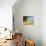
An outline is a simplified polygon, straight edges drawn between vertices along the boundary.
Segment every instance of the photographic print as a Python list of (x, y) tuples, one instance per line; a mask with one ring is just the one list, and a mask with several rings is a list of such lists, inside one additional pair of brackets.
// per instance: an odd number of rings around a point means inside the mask
[(34, 16), (23, 16), (23, 21), (24, 25), (33, 25), (34, 23)]

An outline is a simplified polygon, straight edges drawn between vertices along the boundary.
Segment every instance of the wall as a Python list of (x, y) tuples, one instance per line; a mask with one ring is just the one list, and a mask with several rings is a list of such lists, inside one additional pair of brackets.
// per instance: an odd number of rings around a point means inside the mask
[(17, 1), (15, 0), (0, 0), (0, 27), (6, 27), (10, 29), (12, 29), (12, 8), (13, 4)]
[(42, 46), (46, 46), (46, 0), (42, 0), (41, 3), (41, 38)]
[[(0, 0), (0, 28), (3, 27), (4, 28), (5, 27), (9, 29), (10, 31), (12, 28), (12, 14), (13, 16), (12, 11), (12, 7), (16, 1), (17, 0)], [(1, 28), (0, 31), (1, 33), (2, 31), (4, 32), (0, 34), (1, 37), (0, 38), (5, 38), (5, 34), (7, 36), (9, 35), (10, 36), (10, 33), (7, 29), (7, 32), (3, 31), (5, 29), (2, 30)], [(8, 38), (10, 37), (8, 37), (6, 37)]]
[[(36, 44), (36, 46), (41, 46), (41, 0), (23, 0), (16, 8), (16, 5), (14, 5), (14, 10), (13, 8), (14, 14), (15, 19), (14, 17), (15, 21), (14, 24), (15, 22), (15, 28), (19, 31), (17, 32), (22, 32), (25, 39), (27, 38), (28, 39), (34, 40)], [(24, 25), (23, 22), (23, 16), (34, 16), (34, 25)]]

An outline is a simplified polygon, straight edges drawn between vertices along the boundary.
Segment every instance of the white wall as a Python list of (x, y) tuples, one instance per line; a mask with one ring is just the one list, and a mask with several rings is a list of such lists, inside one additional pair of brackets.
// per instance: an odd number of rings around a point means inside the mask
[[(17, 9), (15, 4), (14, 6), (14, 10), (13, 8), (14, 11), (15, 21), (15, 27), (18, 31), (23, 33), (25, 38), (31, 39), (35, 41), (36, 45), (37, 46), (42, 46), (40, 45), (41, 43), (41, 0), (23, 0), (22, 4), (21, 2), (20, 5), (17, 6)], [(34, 25), (24, 25), (23, 22), (23, 16), (34, 16)]]
[(41, 37), (42, 39), (41, 38), (42, 42), (42, 46), (46, 46), (46, 0), (42, 0), (41, 3)]
[(12, 28), (12, 7), (16, 1), (17, 0), (0, 0), (0, 27), (6, 27), (10, 29)]

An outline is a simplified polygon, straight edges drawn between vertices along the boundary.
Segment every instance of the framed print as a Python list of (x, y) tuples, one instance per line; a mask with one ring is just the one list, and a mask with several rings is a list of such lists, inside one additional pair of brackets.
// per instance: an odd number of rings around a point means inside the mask
[(33, 25), (34, 23), (34, 16), (23, 16), (23, 21), (24, 25)]

